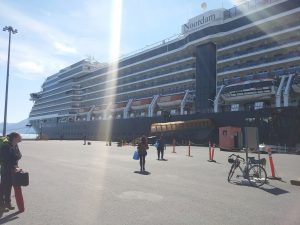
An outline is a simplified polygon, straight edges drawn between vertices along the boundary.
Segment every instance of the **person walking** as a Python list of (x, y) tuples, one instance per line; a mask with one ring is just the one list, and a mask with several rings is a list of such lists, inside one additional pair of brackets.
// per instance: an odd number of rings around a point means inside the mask
[(166, 147), (165, 148), (165, 144), (162, 136), (158, 137), (158, 138), (156, 142), (157, 153), (158, 157), (157, 160), (164, 160), (164, 151)]
[(3, 192), (2, 196), (1, 201), (4, 211), (12, 210), (16, 207), (13, 207), (11, 203), (11, 199), (12, 181), (13, 173), (17, 172), (21, 170), (18, 166), (18, 161), (21, 159), (22, 155), (18, 147), (18, 143), (22, 141), (22, 139), (21, 135), (15, 132), (13, 132), (7, 135), (8, 141), (8, 142), (3, 145), (1, 149), (2, 164), (1, 167), (1, 183)]
[(147, 140), (148, 139), (144, 136), (142, 136), (138, 144), (137, 148), (139, 156), (140, 162), (140, 172), (145, 171), (145, 160), (147, 153), (147, 151), (149, 148)]

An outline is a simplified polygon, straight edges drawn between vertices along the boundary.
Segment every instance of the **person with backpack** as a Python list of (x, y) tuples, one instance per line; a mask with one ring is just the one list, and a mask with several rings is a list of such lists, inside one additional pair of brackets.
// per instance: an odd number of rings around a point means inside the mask
[(149, 149), (147, 138), (144, 136), (142, 136), (141, 139), (138, 144), (137, 148), (139, 156), (140, 162), (140, 172), (145, 171), (145, 159), (147, 154), (147, 150)]
[(156, 142), (157, 153), (158, 157), (157, 160), (164, 160), (164, 151), (166, 147), (165, 148), (165, 144), (162, 136), (159, 136)]
[(3, 192), (1, 196), (1, 200), (0, 204), (2, 205), (2, 209), (4, 209), (4, 211), (13, 210), (15, 207), (12, 206), (11, 201), (12, 179), (14, 171), (15, 172), (20, 171), (20, 168), (18, 166), (18, 161), (21, 159), (22, 155), (18, 147), (18, 143), (22, 141), (22, 139), (21, 135), (15, 132), (13, 132), (7, 135), (7, 139), (8, 141), (3, 142), (2, 146), (1, 147), (1, 182), (2, 190)]

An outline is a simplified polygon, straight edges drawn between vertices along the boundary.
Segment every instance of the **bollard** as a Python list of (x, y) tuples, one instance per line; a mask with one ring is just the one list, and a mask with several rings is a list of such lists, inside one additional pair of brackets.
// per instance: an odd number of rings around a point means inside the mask
[(215, 144), (213, 144), (212, 153), (211, 160), (214, 161), (215, 161), (214, 158)]
[(189, 144), (188, 149), (188, 156), (191, 157), (192, 157), (191, 154), (190, 150), (191, 146), (191, 141), (189, 139), (189, 143), (188, 141)]
[(173, 149), (172, 153), (177, 153), (175, 151), (176, 141), (177, 140), (173, 139)]
[(270, 177), (268, 176), (269, 179), (273, 179), (280, 180), (282, 179), (280, 177), (276, 177), (275, 174), (275, 169), (272, 157), (272, 151), (270, 147), (268, 147), (267, 150), (268, 152), (270, 165), (271, 171), (272, 176)]
[(209, 160), (207, 161), (212, 162), (217, 162), (213, 159), (214, 157), (214, 152), (215, 144), (213, 144), (212, 150), (211, 148), (211, 144), (209, 141)]
[(211, 144), (209, 140), (209, 160), (208, 161), (212, 160), (211, 159)]

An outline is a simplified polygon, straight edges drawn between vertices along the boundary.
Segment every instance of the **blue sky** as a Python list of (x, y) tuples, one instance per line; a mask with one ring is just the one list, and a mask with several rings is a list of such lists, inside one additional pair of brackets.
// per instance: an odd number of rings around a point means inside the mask
[[(12, 35), (11, 50), (7, 122), (15, 123), (27, 118), (33, 104), (29, 99), (30, 93), (40, 91), (45, 78), (76, 62), (91, 56), (100, 62), (109, 62), (110, 35), (111, 31), (112, 6), (113, 0), (51, 0), (47, 1), (33, 0), (0, 0), (0, 23), (1, 27), (0, 40), (0, 121), (3, 122), (5, 91), (6, 73), (8, 42), (8, 32), (3, 32), (2, 27), (11, 26), (18, 30), (18, 34)], [(181, 32), (181, 25), (185, 23), (191, 18), (202, 13), (201, 4), (205, 1), (191, 0), (122, 0), (122, 21), (120, 51), (121, 55), (128, 54)], [(230, 0), (209, 0), (206, 11), (222, 7), (222, 3), (225, 8), (230, 8), (239, 1)]]

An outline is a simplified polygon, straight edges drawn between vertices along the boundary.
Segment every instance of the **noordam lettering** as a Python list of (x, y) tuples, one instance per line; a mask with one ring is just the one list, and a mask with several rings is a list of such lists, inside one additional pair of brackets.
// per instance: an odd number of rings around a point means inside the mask
[(215, 20), (215, 14), (214, 14), (207, 16), (203, 16), (203, 17), (194, 22), (188, 23), (189, 24), (184, 24), (184, 29), (187, 30), (195, 28), (205, 24), (211, 22)]

